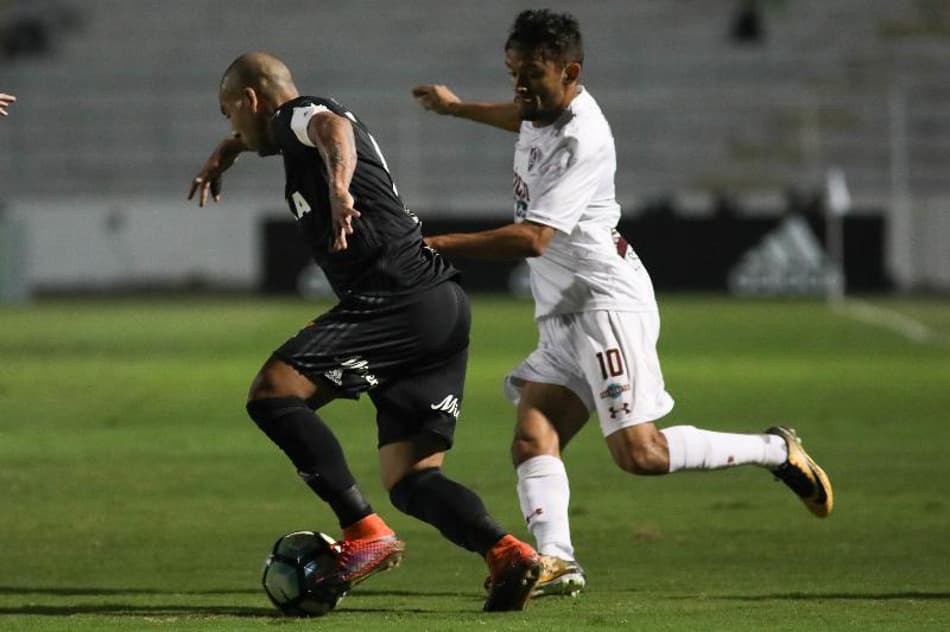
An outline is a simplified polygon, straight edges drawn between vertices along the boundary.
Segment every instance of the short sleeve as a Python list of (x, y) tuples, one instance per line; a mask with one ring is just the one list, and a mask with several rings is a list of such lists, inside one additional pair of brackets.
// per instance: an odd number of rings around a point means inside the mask
[(294, 106), (290, 124), (291, 129), (301, 144), (310, 147), (316, 147), (309, 137), (308, 130), (309, 123), (313, 116), (318, 113), (330, 111), (325, 105), (312, 104), (296, 107)]

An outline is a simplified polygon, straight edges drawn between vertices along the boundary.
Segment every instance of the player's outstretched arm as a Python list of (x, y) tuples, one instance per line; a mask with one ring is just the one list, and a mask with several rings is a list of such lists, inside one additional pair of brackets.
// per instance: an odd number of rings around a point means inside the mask
[(248, 149), (239, 138), (232, 137), (220, 142), (197, 175), (191, 182), (187, 199), (192, 200), (195, 194), (199, 193), (198, 203), (199, 207), (203, 207), (207, 201), (209, 194), (216, 203), (221, 200), (221, 177), (226, 170), (231, 167), (241, 153)]
[(471, 233), (452, 233), (425, 237), (426, 244), (446, 255), (480, 259), (515, 259), (541, 256), (556, 232), (553, 227), (529, 221), (505, 225), (496, 229)]
[(10, 94), (0, 93), (0, 116), (8, 116), (8, 113), (6, 109), (8, 106), (16, 101), (16, 97)]
[(309, 121), (307, 131), (310, 141), (315, 145), (323, 160), (327, 170), (329, 197), (334, 238), (329, 251), (334, 252), (346, 250), (348, 246), (346, 236), (354, 233), (352, 219), (360, 217), (360, 212), (354, 208), (355, 201), (349, 190), (357, 162), (356, 142), (352, 124), (348, 119), (328, 111), (316, 113)]
[(519, 132), (521, 121), (517, 106), (514, 102), (491, 103), (477, 102), (464, 102), (448, 88), (443, 85), (420, 85), (413, 88), (412, 93), (418, 103), (425, 109), (444, 115), (450, 115), (494, 126), (508, 131)]

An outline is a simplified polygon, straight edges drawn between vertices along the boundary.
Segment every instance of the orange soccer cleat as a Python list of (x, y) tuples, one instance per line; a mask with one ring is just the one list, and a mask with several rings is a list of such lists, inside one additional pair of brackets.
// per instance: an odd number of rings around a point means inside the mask
[(394, 568), (401, 562), (406, 545), (393, 534), (380, 537), (337, 541), (332, 547), (337, 554), (337, 569), (318, 578), (315, 583), (335, 586), (336, 590), (344, 593), (375, 574)]
[(540, 556), (531, 546), (507, 534), (493, 546), (486, 557), (490, 573), (488, 588), (488, 596), (483, 607), (483, 611), (511, 611), (524, 609), (542, 572), (542, 564)]

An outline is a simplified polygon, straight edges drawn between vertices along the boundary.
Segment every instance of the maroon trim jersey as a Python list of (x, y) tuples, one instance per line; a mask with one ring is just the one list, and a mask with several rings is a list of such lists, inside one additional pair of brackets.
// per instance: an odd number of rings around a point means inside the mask
[[(322, 268), (337, 296), (342, 299), (367, 299), (374, 303), (423, 291), (457, 276), (457, 271), (435, 251), (424, 245), (420, 221), (402, 202), (379, 146), (365, 125), (346, 108), (333, 99), (301, 96), (282, 105), (275, 113), (271, 122), (274, 135), (283, 157), (286, 178), (285, 197), (317, 264)], [(349, 190), (361, 215), (353, 220), (354, 233), (347, 236), (348, 248), (341, 252), (330, 253), (333, 237), (326, 166), (319, 152), (308, 137), (307, 126), (313, 115), (325, 110), (346, 118), (352, 123), (357, 153), (357, 162)]]

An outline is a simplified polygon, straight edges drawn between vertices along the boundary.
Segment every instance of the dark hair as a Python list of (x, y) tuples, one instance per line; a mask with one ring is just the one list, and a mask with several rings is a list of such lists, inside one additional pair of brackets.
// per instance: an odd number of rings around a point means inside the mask
[(547, 9), (525, 10), (518, 15), (510, 30), (504, 50), (515, 49), (525, 54), (540, 53), (546, 58), (560, 61), (565, 64), (575, 62), (582, 64), (584, 55), (582, 39), (577, 19), (569, 13), (556, 13)]

